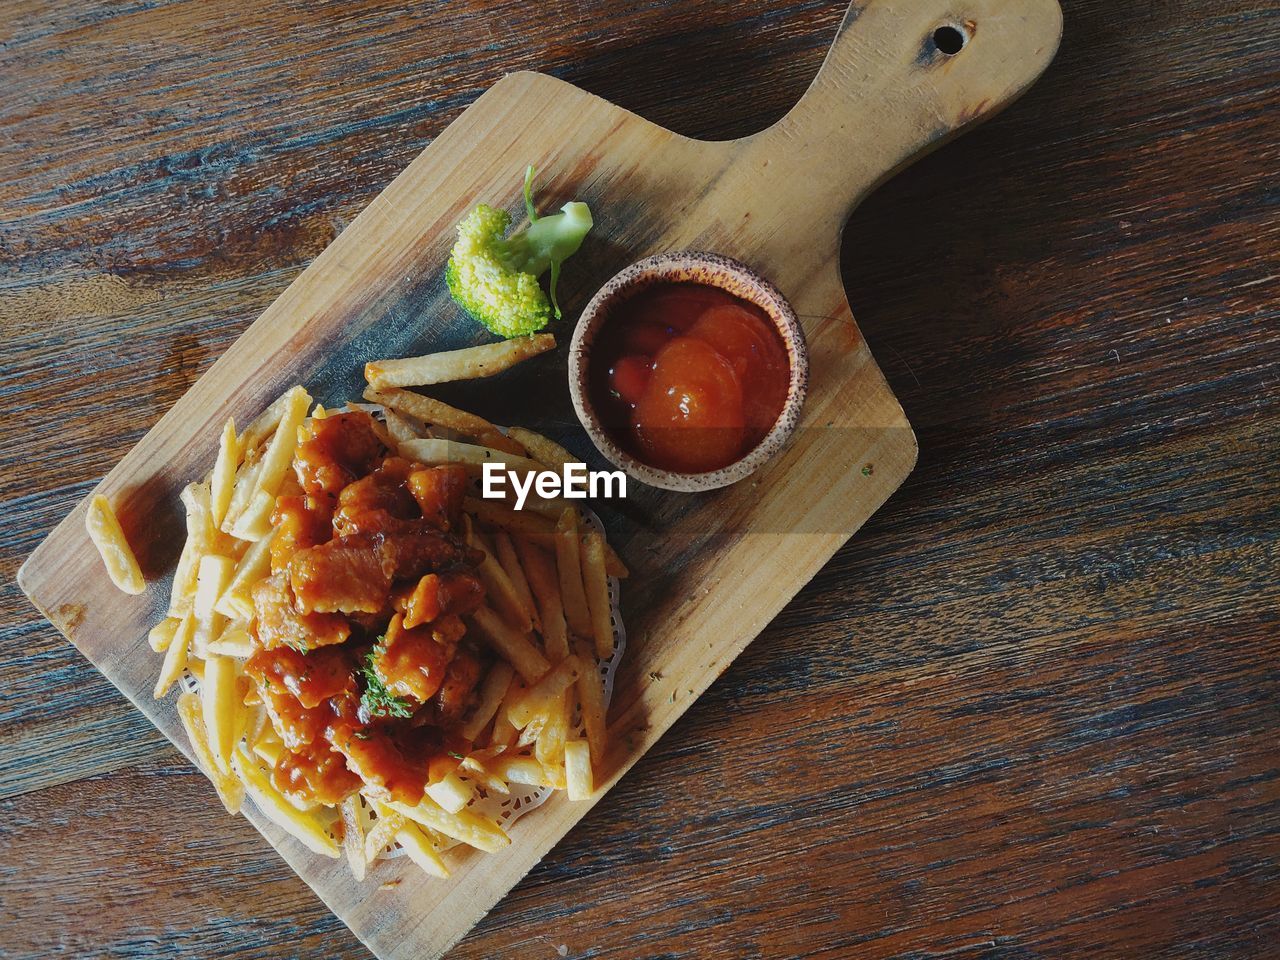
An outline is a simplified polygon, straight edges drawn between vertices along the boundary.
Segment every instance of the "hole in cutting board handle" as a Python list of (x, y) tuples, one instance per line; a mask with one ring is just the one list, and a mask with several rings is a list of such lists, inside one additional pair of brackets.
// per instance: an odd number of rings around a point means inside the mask
[(969, 34), (965, 28), (952, 24), (944, 24), (937, 27), (932, 34), (932, 40), (935, 47), (944, 55), (952, 56), (960, 52), (968, 42)]

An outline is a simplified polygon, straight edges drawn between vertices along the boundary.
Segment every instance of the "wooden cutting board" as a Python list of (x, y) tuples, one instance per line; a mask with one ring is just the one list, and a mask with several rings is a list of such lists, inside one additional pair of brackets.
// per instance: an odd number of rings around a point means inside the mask
[[(614, 745), (605, 790), (637, 760), (901, 483), (917, 459), (914, 434), (858, 332), (841, 286), (837, 255), (842, 224), (857, 201), (896, 170), (1012, 101), (1045, 69), (1056, 50), (1062, 24), (1056, 0), (865, 0), (853, 3), (818, 77), (796, 108), (774, 126), (752, 137), (714, 144), (681, 137), (552, 77), (520, 72), (500, 80), (449, 127), (342, 233), (116, 467), (98, 488), (115, 503), (152, 585), (141, 598), (115, 592), (85, 534), (83, 502), (38, 548), (19, 573), (20, 585), (49, 619), (184, 752), (188, 750), (171, 702), (150, 699), (159, 659), (145, 643), (146, 628), (160, 616), (183, 534), (177, 491), (211, 465), (220, 427), (229, 415), (244, 424), (286, 386), (301, 381), (326, 405), (359, 396), (364, 360), (454, 348), (484, 337), (448, 300), (440, 277), (458, 219), (479, 200), (520, 210), (518, 188), (526, 163), (537, 165), (544, 211), (572, 198), (589, 201), (598, 228), (566, 270), (561, 291), (570, 318), (616, 269), (651, 253), (693, 247), (743, 259), (779, 286), (803, 320), (811, 357), (810, 391), (801, 425), (786, 451), (745, 482), (708, 495), (674, 494), (633, 486), (627, 502), (596, 506), (634, 574), (624, 585), (623, 611), (630, 642), (610, 711)], [(314, 856), (249, 809), (255, 825), (340, 918), (381, 958), (423, 958), (444, 953), (592, 807), (558, 797), (513, 827), (513, 846), (499, 854), (460, 857), (450, 881), (429, 880), (403, 861), (384, 864), (363, 885), (353, 882), (344, 864)], [(564, 364), (571, 320), (553, 326), (562, 348), (491, 381), (452, 386), (438, 395), (505, 423), (517, 422), (552, 434), (592, 464), (603, 466), (569, 408)], [(209, 815), (178, 829), (218, 830), (222, 813), (210, 790)]]

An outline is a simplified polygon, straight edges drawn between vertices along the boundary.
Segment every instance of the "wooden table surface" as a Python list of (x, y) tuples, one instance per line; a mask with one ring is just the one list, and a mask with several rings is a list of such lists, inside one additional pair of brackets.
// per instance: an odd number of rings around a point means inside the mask
[[(1253, 957), (1280, 951), (1280, 563), (1280, 130), (1279, 9), (1267, 0), (1066, 1), (1062, 52), (1038, 86), (1000, 117), (898, 176), (852, 215), (843, 248), (846, 288), (863, 331), (920, 435), (921, 461), (910, 480), (649, 755), (455, 951), (457, 957)], [(3, 330), (0, 633), (0, 957), (367, 957), (367, 953), (244, 821), (224, 817), (206, 783), (25, 601), (12, 580), (22, 559), (362, 206), (493, 80), (518, 67), (549, 71), (689, 136), (742, 136), (778, 118), (806, 87), (845, 8), (842, 2), (467, 3), (11, 0), (0, 4), (0, 315)]]

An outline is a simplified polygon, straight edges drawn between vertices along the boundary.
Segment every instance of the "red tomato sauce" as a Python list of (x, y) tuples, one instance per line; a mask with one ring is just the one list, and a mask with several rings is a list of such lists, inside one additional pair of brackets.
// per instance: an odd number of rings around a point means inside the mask
[(778, 328), (763, 310), (715, 286), (686, 282), (657, 284), (621, 304), (602, 326), (593, 345), (589, 381), (590, 398), (606, 430), (624, 450), (650, 466), (686, 473), (704, 473), (730, 465), (752, 450), (772, 428), (784, 406), (790, 383), (789, 358)]
[(427, 787), (452, 771), (470, 747), (458, 730), (492, 658), (470, 635), (463, 619), (482, 604), (485, 590), (474, 569), (482, 558), (458, 538), (467, 475), (459, 465), (426, 466), (401, 459), (385, 447), (369, 414), (356, 411), (310, 421), (292, 462), (297, 492), (279, 497), (271, 519), (276, 531), (270, 548), (273, 574), (253, 587), (254, 616), (250, 626), (255, 648), (244, 671), (284, 747), (272, 770), (273, 785), (298, 805), (337, 804), (362, 788), (410, 805), (419, 804)]

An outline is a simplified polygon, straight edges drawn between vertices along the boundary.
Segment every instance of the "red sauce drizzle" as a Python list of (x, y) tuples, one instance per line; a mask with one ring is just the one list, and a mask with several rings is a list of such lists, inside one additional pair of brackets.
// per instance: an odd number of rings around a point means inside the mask
[[(274, 785), (301, 806), (338, 803), (364, 786), (403, 803), (418, 804), (427, 785), (450, 773), (470, 747), (456, 732), (487, 666), (487, 655), (470, 641), (463, 618), (482, 602), (484, 590), (474, 571), (478, 556), (456, 538), (466, 474), (458, 467), (427, 467), (389, 455), (367, 413), (335, 414), (312, 422), (292, 464), (303, 494), (281, 497), (272, 519), (277, 531), (271, 550), (272, 576), (254, 586), (255, 618), (250, 627), (257, 648), (244, 669), (285, 748), (273, 771)], [(413, 611), (412, 627), (405, 627), (399, 609)]]

